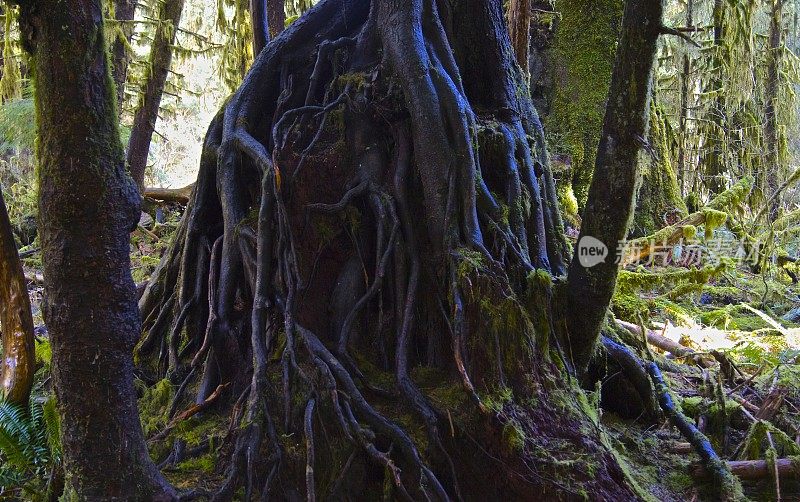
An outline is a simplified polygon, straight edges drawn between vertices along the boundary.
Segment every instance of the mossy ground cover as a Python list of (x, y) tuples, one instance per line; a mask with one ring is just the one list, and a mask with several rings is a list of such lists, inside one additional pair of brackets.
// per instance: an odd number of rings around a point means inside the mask
[[(796, 369), (800, 348), (800, 331), (796, 323), (783, 317), (797, 306), (800, 290), (778, 266), (756, 275), (748, 267), (729, 265), (717, 268), (691, 269), (680, 267), (629, 268), (621, 273), (611, 310), (616, 317), (639, 326), (643, 325), (721, 363), (704, 369), (687, 360), (677, 359), (654, 347), (650, 347), (685, 415), (702, 428), (721, 457), (728, 460), (767, 460), (794, 457), (800, 428), (800, 372)], [(661, 499), (711, 499), (712, 493), (704, 482), (688, 476), (687, 465), (700, 461), (694, 453), (675, 455), (670, 452), (670, 445), (686, 441), (668, 427), (661, 427), (656, 434), (606, 415), (603, 422), (624, 447), (623, 451), (641, 467), (636, 474), (646, 486), (653, 478)], [(773, 479), (743, 482), (744, 496), (758, 500), (774, 498), (775, 488)], [(777, 411), (766, 420), (754, 419), (770, 395), (778, 392), (784, 397)], [(798, 483), (782, 479), (781, 488), (784, 497), (799, 496)], [(774, 448), (766, 440), (766, 430), (770, 430)]]

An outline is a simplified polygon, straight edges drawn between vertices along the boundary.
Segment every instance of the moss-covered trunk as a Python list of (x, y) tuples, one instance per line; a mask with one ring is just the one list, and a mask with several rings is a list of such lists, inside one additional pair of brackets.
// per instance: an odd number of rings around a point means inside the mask
[[(581, 313), (567, 316), (568, 342), (567, 350), (579, 374), (585, 371), (595, 350), (596, 343), (615, 287), (618, 268), (615, 255), (619, 244), (625, 240), (633, 214), (639, 155), (648, 126), (651, 83), (658, 38), (662, 28), (663, 0), (636, 0), (626, 4), (619, 47), (617, 52), (612, 80), (595, 168), (577, 248), (569, 269), (567, 300), (567, 313)], [(587, 259), (597, 244), (594, 239), (606, 246), (606, 254), (599, 263)]]
[(148, 457), (136, 408), (131, 351), (141, 331), (129, 258), (129, 233), (139, 219), (139, 197), (135, 186), (125, 171), (123, 153), (118, 134), (114, 89), (108, 61), (100, 0), (37, 0), (21, 2), (20, 22), (26, 48), (31, 54), (36, 82), (35, 102), (36, 108), (40, 230), (45, 283), (44, 313), (52, 345), (52, 375), (61, 422), (67, 500), (155, 500), (173, 493)]
[(650, 115), (649, 132), (647, 137), (650, 148), (647, 155), (641, 160), (641, 178), (634, 218), (630, 233), (632, 237), (640, 237), (650, 235), (662, 228), (671, 225), (687, 215), (687, 209), (681, 195), (672, 159), (672, 148), (675, 138), (665, 113), (654, 100), (650, 107)]
[(124, 101), (124, 93), (131, 56), (131, 42), (134, 31), (134, 26), (133, 21), (138, 0), (114, 0), (114, 13), (115, 27), (114, 38), (110, 50), (112, 61), (112, 67), (113, 77), (116, 88), (116, 94), (118, 107), (121, 111)]
[(779, 131), (778, 110), (779, 93), (781, 74), (781, 65), (783, 57), (783, 22), (784, 0), (773, 0), (771, 8), (766, 78), (765, 85), (765, 110), (764, 137), (766, 153), (764, 169), (765, 173), (761, 188), (764, 195), (769, 201), (769, 212), (770, 220), (774, 221), (778, 216), (781, 198), (778, 192), (779, 181), (783, 174), (783, 161), (786, 154), (782, 154), (781, 135)]
[(356, 499), (507, 500), (574, 498), (589, 492), (602, 499), (630, 499), (635, 490), (597, 430), (597, 416), (565, 370), (549, 309), (556, 303), (552, 275), (564, 275), (566, 246), (541, 125), (515, 58), (500, 0), (323, 0), (276, 38), (259, 55), (238, 91), (210, 127), (195, 192), (174, 244), (141, 299), (147, 333), (137, 349), (143, 375), (153, 382), (168, 379), (179, 388), (175, 409), (208, 399), (221, 385), (225, 393), (217, 403), (222, 422), (234, 411), (234, 447), (217, 494), (228, 499), (242, 486), (247, 497)]
[(623, 0), (561, 0), (555, 5), (561, 16), (556, 33), (551, 62), (553, 66), (553, 91), (552, 108), (546, 124), (552, 147), (571, 158), (571, 168), (568, 178), (559, 178), (558, 184), (574, 191), (581, 212), (584, 208), (590, 187), (609, 88), (623, 10)]

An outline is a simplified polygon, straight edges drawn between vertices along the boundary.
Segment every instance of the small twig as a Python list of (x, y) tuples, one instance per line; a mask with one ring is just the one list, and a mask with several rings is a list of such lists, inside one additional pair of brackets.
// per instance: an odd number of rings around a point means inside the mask
[(192, 405), (172, 419), (166, 427), (162, 431), (151, 438), (151, 442), (159, 441), (167, 437), (175, 426), (182, 421), (186, 420), (208, 408), (217, 401), (224, 390), (230, 386), (230, 382), (219, 385), (211, 395), (206, 400), (201, 403)]
[(660, 26), (660, 34), (665, 35), (671, 35), (676, 36), (696, 47), (699, 48), (701, 47), (699, 43), (694, 40), (687, 34), (674, 28), (666, 26)]
[[(776, 495), (776, 501), (779, 502), (781, 501), (780, 477), (777, 462), (773, 462), (773, 465), (772, 465), (775, 483)], [(777, 450), (775, 449), (775, 445), (770, 431), (768, 429), (766, 432), (766, 436), (770, 445), (770, 448), (774, 455), (776, 455)], [(773, 459), (777, 461), (776, 457)]]

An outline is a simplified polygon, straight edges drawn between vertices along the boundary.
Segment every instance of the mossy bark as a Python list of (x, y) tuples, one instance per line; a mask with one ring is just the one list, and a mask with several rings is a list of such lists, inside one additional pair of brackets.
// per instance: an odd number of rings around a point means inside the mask
[(783, 20), (784, 0), (773, 0), (772, 2), (766, 77), (765, 86), (765, 110), (764, 137), (766, 153), (765, 164), (763, 168), (766, 172), (761, 187), (764, 197), (769, 199), (769, 212), (770, 220), (777, 218), (781, 202), (781, 198), (778, 189), (779, 181), (782, 176), (785, 149), (781, 147), (782, 136), (779, 130), (779, 123), (777, 114), (783, 51)]
[(135, 186), (125, 171), (105, 37), (100, 0), (40, 0), (21, 2), (20, 23), (26, 48), (31, 54), (36, 82), (35, 89), (40, 226), (45, 285), (44, 313), (52, 346), (52, 377), (61, 418), (65, 477), (65, 500), (158, 500), (175, 495), (148, 457), (137, 412), (133, 382), (132, 348), (140, 333), (140, 323), (129, 259), (129, 233), (139, 219), (139, 197)]
[(217, 385), (230, 385), (219, 407), (234, 407), (235, 447), (218, 497), (230, 500), (241, 486), (249, 497), (358, 499), (507, 500), (577, 498), (583, 491), (605, 500), (634, 498), (633, 489), (598, 433), (595, 410), (564, 372), (550, 312), (553, 303), (552, 276), (564, 274), (565, 242), (541, 126), (514, 56), (500, 0), (323, 0), (262, 50), (240, 88), (210, 128), (198, 181), (176, 241), (141, 300), (148, 330), (137, 352), (149, 377), (189, 383), (175, 397), (178, 406), (204, 400)]
[(682, 197), (673, 165), (670, 144), (674, 139), (674, 135), (670, 134), (670, 125), (665, 113), (654, 100), (650, 108), (650, 121), (648, 139), (650, 150), (641, 162), (641, 183), (638, 191), (637, 202), (633, 224), (630, 230), (631, 237), (640, 237), (650, 235), (660, 229), (673, 224), (687, 216), (687, 209)]
[[(578, 246), (569, 269), (567, 299), (567, 312), (580, 314), (567, 317), (568, 341), (567, 351), (580, 375), (585, 371), (594, 353), (600, 331), (615, 287), (618, 270), (615, 255), (619, 243), (625, 239), (634, 209), (639, 153), (648, 125), (653, 70), (658, 38), (662, 27), (663, 0), (642, 0), (626, 4), (621, 35), (594, 173), (580, 234)], [(592, 267), (584, 267), (581, 260), (581, 239), (592, 237), (607, 245), (608, 252), (604, 260)]]
[(114, 18), (116, 23), (116, 27), (112, 44), (110, 50), (112, 58), (112, 68), (114, 81), (116, 88), (116, 92), (118, 107), (121, 111), (124, 100), (124, 91), (127, 78), (129, 64), (131, 57), (131, 50), (130, 45), (134, 30), (133, 20), (138, 0), (114, 0)]
[(624, 0), (560, 0), (556, 6), (561, 15), (556, 34), (552, 60), (554, 76), (552, 110), (546, 124), (552, 147), (571, 157), (572, 170), (570, 179), (559, 179), (559, 184), (571, 183), (581, 211), (585, 206), (593, 173), (608, 92), (611, 80), (623, 9)]

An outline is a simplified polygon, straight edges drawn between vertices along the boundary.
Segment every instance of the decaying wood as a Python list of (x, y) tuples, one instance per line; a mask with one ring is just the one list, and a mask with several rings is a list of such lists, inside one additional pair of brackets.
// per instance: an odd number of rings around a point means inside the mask
[[(714, 365), (714, 361), (703, 357), (695, 351), (672, 340), (653, 330), (648, 329), (646, 335), (648, 343), (677, 357), (685, 357), (691, 359), (702, 367), (710, 367)], [(615, 319), (616, 324), (636, 335), (641, 337), (641, 327), (635, 324), (624, 321), (619, 319)]]
[(157, 188), (153, 187), (145, 189), (144, 197), (165, 202), (173, 202), (183, 204), (187, 204), (189, 201), (195, 184), (191, 184), (184, 187), (175, 189), (161, 188)]
[[(751, 460), (749, 461), (732, 461), (726, 462), (731, 472), (731, 473), (744, 480), (757, 480), (770, 478), (774, 475), (769, 463), (765, 460)], [(800, 463), (788, 458), (776, 459), (775, 466), (780, 477), (796, 479), (800, 477)], [(699, 478), (706, 476), (708, 472), (700, 465), (694, 465), (691, 470), (693, 476)]]

